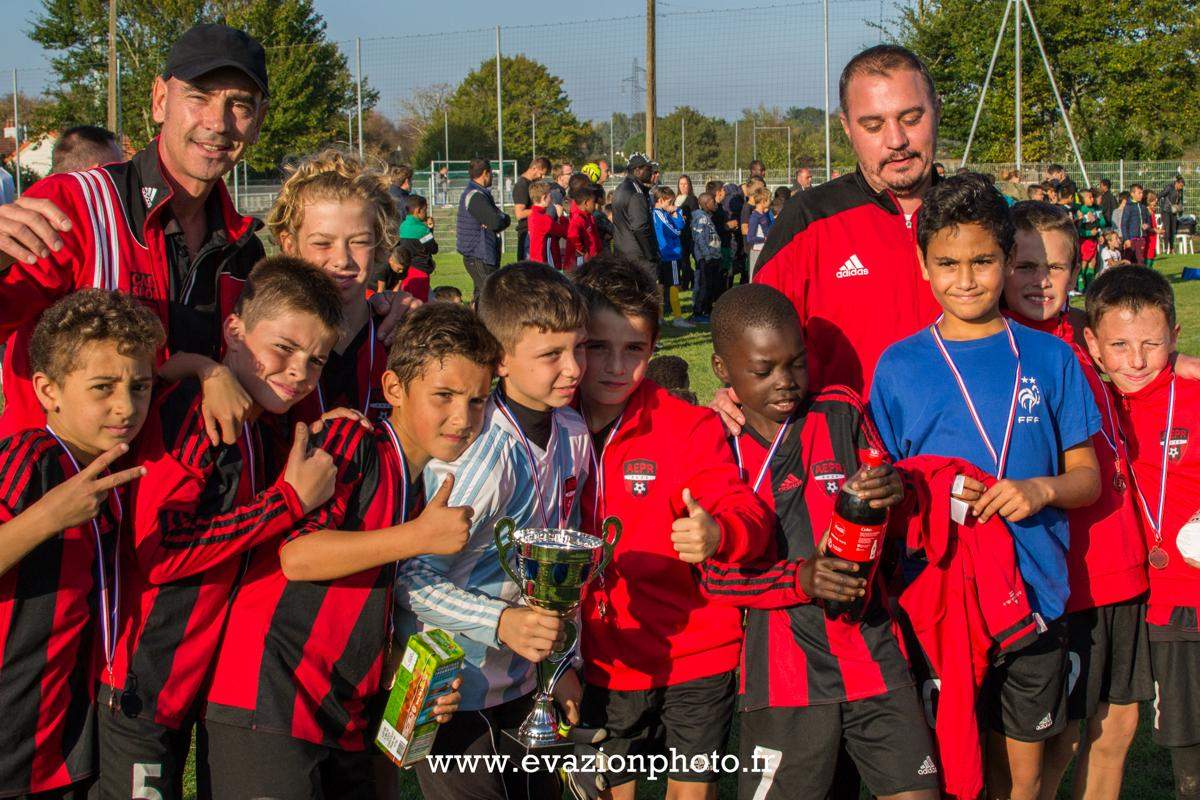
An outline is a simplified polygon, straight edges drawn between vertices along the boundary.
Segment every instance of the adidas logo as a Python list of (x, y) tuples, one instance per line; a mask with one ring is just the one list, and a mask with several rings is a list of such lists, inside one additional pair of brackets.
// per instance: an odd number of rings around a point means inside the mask
[(869, 275), (869, 271), (862, 263), (856, 254), (852, 254), (842, 266), (838, 269), (835, 278), (843, 278)]
[(157, 193), (157, 189), (152, 187), (143, 187), (141, 190), (142, 196), (146, 207), (148, 208), (152, 207), (155, 198)]
[(1041, 731), (1047, 729), (1053, 725), (1052, 715), (1048, 712), (1036, 726), (1034, 731)]
[(794, 475), (789, 473), (779, 486), (777, 490), (778, 493), (782, 493), (796, 490), (803, 485), (802, 481)]
[(927, 755), (917, 772), (918, 776), (925, 776), (939, 773), (937, 767), (931, 755)]

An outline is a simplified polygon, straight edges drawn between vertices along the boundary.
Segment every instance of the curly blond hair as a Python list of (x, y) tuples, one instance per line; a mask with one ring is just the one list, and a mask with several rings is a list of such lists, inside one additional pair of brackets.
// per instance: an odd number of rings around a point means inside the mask
[(388, 190), (391, 181), (384, 172), (372, 169), (359, 159), (342, 151), (330, 148), (316, 153), (286, 167), (287, 177), (274, 204), (267, 217), (266, 226), (277, 244), (282, 244), (280, 234), (286, 233), (294, 237), (301, 227), (305, 206), (318, 201), (341, 201), (354, 198), (372, 204), (375, 209), (375, 232), (377, 244), (377, 258), (384, 258), (397, 241), (397, 208)]

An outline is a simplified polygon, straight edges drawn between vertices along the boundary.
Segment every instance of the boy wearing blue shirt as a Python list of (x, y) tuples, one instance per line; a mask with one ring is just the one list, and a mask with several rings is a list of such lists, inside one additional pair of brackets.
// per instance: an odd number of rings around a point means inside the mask
[(683, 251), (681, 238), (685, 223), (682, 212), (675, 207), (675, 191), (667, 187), (658, 187), (655, 191), (656, 202), (653, 213), (653, 220), (660, 256), (658, 279), (663, 295), (663, 314), (667, 322), (678, 327), (689, 328), (694, 326), (682, 316), (679, 292), (681, 259)]
[(968, 478), (956, 495), (965, 511), (984, 521), (999, 514), (1011, 530), (1030, 603), (1047, 627), (1034, 643), (995, 662), (986, 678), (981, 703), (988, 724), (987, 777), (989, 795), (1032, 800), (1038, 796), (1045, 743), (1065, 726), (1068, 666), (1066, 627), (1062, 620), (1068, 592), (1067, 562), (1068, 530), (1065, 510), (1090, 505), (1099, 495), (1099, 468), (1090, 440), (1100, 426), (1099, 413), (1079, 363), (1068, 346), (1057, 338), (1007, 321), (998, 306), (1011, 270), (1015, 231), (1004, 197), (982, 176), (968, 172), (935, 185), (926, 196), (916, 221), (923, 273), (944, 313), (934, 325), (887, 348), (877, 366), (869, 405), (884, 442), (896, 460), (924, 454), (962, 458), (997, 476), (991, 488)]

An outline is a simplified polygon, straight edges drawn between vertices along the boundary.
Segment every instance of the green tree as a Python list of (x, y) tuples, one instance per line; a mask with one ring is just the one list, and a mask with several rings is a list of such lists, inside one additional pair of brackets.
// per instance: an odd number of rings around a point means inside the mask
[[(1200, 71), (1195, 55), (1200, 42), (1200, 4), (1195, 0), (1115, 0), (1103, 3), (1079, 3), (1074, 0), (1039, 0), (1033, 6), (1043, 42), (1085, 159), (1178, 157), (1200, 131), (1195, 111)], [(1005, 6), (1005, 0), (930, 0), (919, 7), (901, 7), (897, 40), (917, 52), (930, 68), (944, 104), (941, 134), (943, 145), (965, 143)], [(1067, 160), (1071, 153), (1069, 142), (1033, 36), (1025, 19), (1022, 41), (1022, 156), (1027, 160)], [(970, 157), (977, 161), (1011, 161), (1014, 157), (1014, 86), (1013, 23), (1010, 18)]]
[[(690, 106), (680, 106), (668, 115), (657, 120), (657, 153), (659, 161), (665, 171), (681, 171), (681, 157), (683, 161), (682, 166), (690, 170), (712, 170), (721, 168), (722, 143), (728, 138), (727, 131), (728, 125), (722, 120), (704, 115)], [(686, 146), (681, 149), (681, 136)]]
[[(537, 153), (553, 158), (561, 156), (576, 157), (589, 137), (589, 127), (573, 114), (561, 80), (540, 63), (521, 55), (502, 57), (501, 72), (505, 159), (517, 159), (523, 167), (533, 156), (533, 115), (536, 114)], [(485, 60), (458, 85), (448, 99), (450, 149), (452, 158), (495, 157), (497, 152), (495, 58)], [(440, 158), (443, 150), (443, 130), (439, 120), (431, 120), (413, 159), (416, 164)]]
[[(354, 104), (353, 82), (343, 55), (325, 37), (325, 24), (310, 0), (122, 0), (118, 7), (118, 52), (121, 62), (121, 130), (134, 148), (144, 146), (157, 132), (149, 104), (150, 90), (174, 41), (194, 23), (219, 20), (246, 30), (266, 47), (272, 93), (269, 112), (258, 144), (247, 153), (252, 170), (272, 170), (288, 154), (306, 152), (335, 138), (344, 127), (345, 111)], [(106, 124), (108, 0), (42, 0), (43, 8), (33, 21), (29, 36), (47, 49), (62, 52), (51, 60), (56, 79), (47, 93), (53, 102), (34, 121), (42, 132), (81, 123)], [(369, 107), (375, 95), (367, 90), (363, 99)]]

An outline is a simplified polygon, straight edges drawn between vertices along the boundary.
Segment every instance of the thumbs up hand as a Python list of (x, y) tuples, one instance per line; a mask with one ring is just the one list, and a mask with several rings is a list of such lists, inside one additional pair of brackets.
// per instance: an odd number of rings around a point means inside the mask
[(677, 519), (673, 522), (671, 538), (674, 548), (682, 561), (697, 565), (712, 556), (720, 545), (722, 534), (720, 527), (716, 521), (693, 497), (689, 488), (685, 488), (681, 496), (689, 516)]
[(415, 522), (418, 528), (417, 533), (422, 542), (419, 548), (423, 553), (431, 555), (450, 555), (461, 551), (468, 541), (474, 511), (471, 506), (449, 506), (448, 502), (454, 485), (454, 475), (448, 475)]

